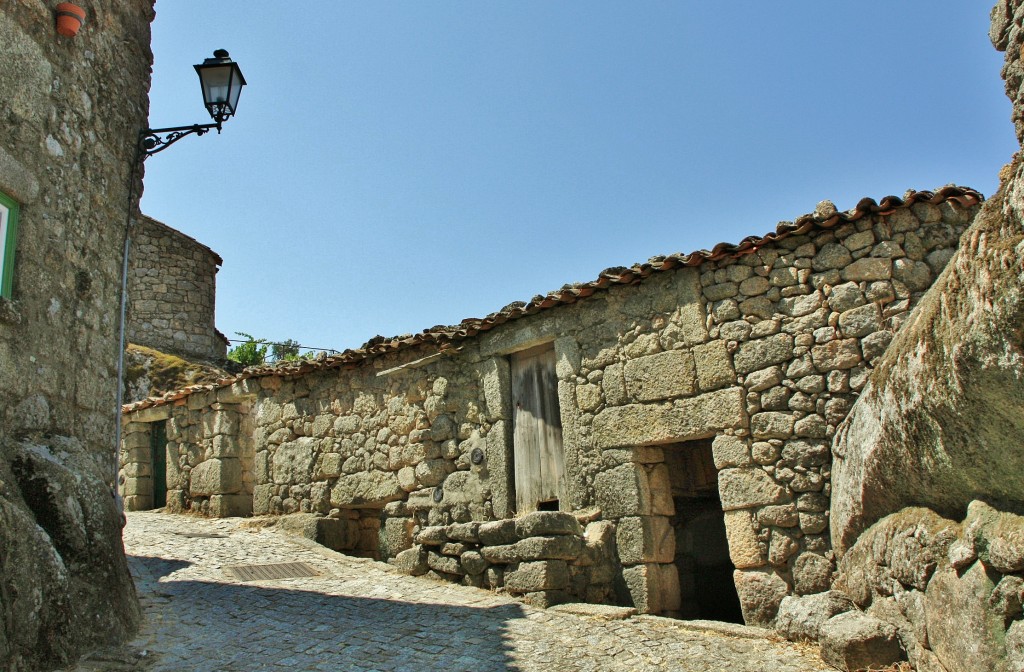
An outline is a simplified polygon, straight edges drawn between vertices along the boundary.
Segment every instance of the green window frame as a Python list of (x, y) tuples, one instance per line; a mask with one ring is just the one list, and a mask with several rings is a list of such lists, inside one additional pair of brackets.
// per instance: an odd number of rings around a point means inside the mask
[(0, 191), (0, 297), (11, 298), (13, 289), (15, 250), (17, 236), (19, 205), (16, 201)]

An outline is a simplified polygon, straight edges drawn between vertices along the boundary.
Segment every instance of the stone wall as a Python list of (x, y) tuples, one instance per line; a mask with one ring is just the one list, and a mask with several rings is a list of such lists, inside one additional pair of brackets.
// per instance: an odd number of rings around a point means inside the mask
[(149, 47), (152, 3), (147, 0), (89, 2), (87, 23), (76, 38), (57, 36), (52, 3), (12, 0), (0, 12), (0, 127), (0, 191), (21, 204), (11, 299), (0, 298), (0, 669), (20, 669), (64, 665), (87, 648), (123, 640), (138, 625), (139, 613), (120, 541), (119, 515), (110, 488), (114, 481), (119, 301), (123, 240), (129, 207), (136, 208), (143, 174), (133, 171), (137, 134), (146, 124), (151, 53)]
[(141, 216), (134, 220), (129, 277), (128, 341), (162, 351), (205, 359), (217, 360), (225, 358), (227, 342), (215, 327), (216, 273), (223, 262), (219, 255), (192, 238), (149, 217)]
[[(615, 537), (618, 593), (593, 582), (592, 600), (627, 601), (645, 613), (688, 613), (679, 596), (694, 594), (693, 575), (677, 551), (697, 543), (675, 513), (691, 479), (681, 466), (706, 447), (716, 508), (724, 513), (724, 529), (743, 618), (754, 625), (772, 623), (783, 596), (827, 590), (835, 567), (828, 534), (832, 437), (895, 332), (951, 255), (977, 207), (963, 208), (953, 199), (934, 198), (866, 215), (830, 228), (814, 226), (735, 255), (648, 276), (641, 282), (594, 293), (589, 298), (507, 322), (441, 351), (428, 343), (341, 364), (307, 365), (306, 371), (268, 370), (228, 388), (193, 390), (170, 406), (170, 416), (217, 413), (218, 396), (244, 384), (252, 398), (253, 510), (257, 515), (301, 512), (379, 520), (379, 547), (360, 550), (391, 559), (431, 529), (516, 516), (509, 355), (546, 342), (554, 348), (566, 477), (561, 509), (595, 516)], [(834, 205), (822, 203), (814, 221), (834, 221)], [(162, 406), (127, 414), (131, 421)]]

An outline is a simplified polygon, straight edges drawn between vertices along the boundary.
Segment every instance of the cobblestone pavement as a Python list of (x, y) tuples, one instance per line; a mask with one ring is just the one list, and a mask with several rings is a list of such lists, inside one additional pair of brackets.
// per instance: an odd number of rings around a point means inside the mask
[[(386, 564), (337, 554), (308, 541), (254, 526), (241, 519), (211, 520), (149, 512), (129, 513), (123, 540), (145, 613), (142, 633), (124, 650), (97, 655), (81, 663), (78, 670), (141, 670), (159, 672), (406, 670), (466, 671), (631, 670), (808, 672), (828, 669), (818, 657), (817, 648), (757, 637), (759, 631), (732, 626), (740, 637), (669, 619), (645, 616), (614, 620), (534, 608), (493, 592), (402, 575)], [(224, 569), (230, 565), (302, 562), (314, 567), (321, 576), (240, 582)]]

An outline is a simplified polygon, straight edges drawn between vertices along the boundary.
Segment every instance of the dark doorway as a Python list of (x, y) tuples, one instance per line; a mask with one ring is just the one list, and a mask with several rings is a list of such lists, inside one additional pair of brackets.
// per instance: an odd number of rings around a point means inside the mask
[(676, 513), (671, 519), (675, 534), (676, 548), (675, 562), (679, 575), (681, 598), (680, 617), (688, 619), (703, 619), (743, 624), (741, 609), (733, 578), (734, 567), (730, 559), (723, 512), (717, 486), (717, 473), (712, 456), (712, 437), (664, 446), (665, 460), (669, 470)]
[(153, 508), (164, 508), (167, 503), (167, 469), (166, 458), (167, 444), (166, 421), (151, 423), (150, 444), (152, 458)]

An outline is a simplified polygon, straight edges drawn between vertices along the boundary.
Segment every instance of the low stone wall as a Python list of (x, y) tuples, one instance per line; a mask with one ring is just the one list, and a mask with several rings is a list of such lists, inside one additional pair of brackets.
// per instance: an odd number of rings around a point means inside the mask
[[(906, 656), (917, 670), (989, 670), (999, 672), (1024, 669), (1024, 517), (999, 511), (980, 501), (973, 501), (962, 524), (949, 520), (926, 508), (908, 508), (884, 518), (864, 532), (840, 562), (833, 592), (804, 598), (787, 597), (781, 605), (778, 630), (792, 640), (820, 640), (840, 669), (883, 665), (893, 662), (878, 658), (892, 655), (892, 642), (898, 642), (898, 660)], [(844, 616), (838, 625), (833, 623), (838, 613), (863, 612)], [(874, 652), (875, 658), (854, 658), (866, 652)]]
[(545, 607), (568, 601), (606, 603), (615, 602), (617, 560), (614, 547), (614, 525), (606, 521), (590, 521), (584, 529), (575, 515), (557, 512), (534, 512), (520, 518), (480, 523), (472, 522), (421, 528), (414, 536), (415, 545), (398, 553), (392, 562), (403, 571), (412, 575), (427, 575), (435, 579), (498, 590), (522, 597), (527, 603)]

